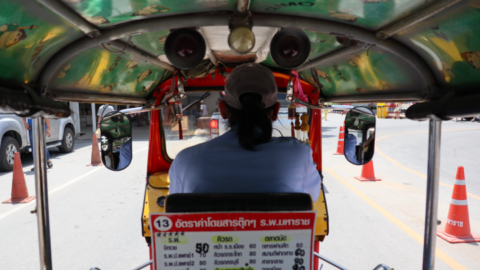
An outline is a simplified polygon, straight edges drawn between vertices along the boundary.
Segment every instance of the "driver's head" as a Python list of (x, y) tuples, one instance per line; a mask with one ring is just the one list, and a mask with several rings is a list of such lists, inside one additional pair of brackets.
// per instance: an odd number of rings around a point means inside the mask
[[(219, 101), (218, 106), (223, 118), (228, 120), (231, 126), (236, 126), (240, 144), (244, 148), (250, 150), (254, 150), (254, 145), (268, 142), (271, 138), (272, 128), (272, 122), (277, 119), (280, 103), (277, 102), (277, 95), (278, 91), (273, 74), (270, 70), (258, 64), (252, 63), (248, 63), (239, 66), (232, 71), (228, 77), (225, 87), (225, 95), (224, 100)], [(253, 134), (256, 128), (261, 129), (261, 134)]]

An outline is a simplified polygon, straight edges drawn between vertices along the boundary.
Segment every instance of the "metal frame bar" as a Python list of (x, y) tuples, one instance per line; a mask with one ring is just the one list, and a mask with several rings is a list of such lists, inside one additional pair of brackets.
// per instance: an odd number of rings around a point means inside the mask
[(328, 63), (335, 60), (349, 55), (365, 49), (361, 46), (354, 46), (352, 47), (343, 47), (339, 49), (329, 53), (322, 55), (319, 57), (311, 61), (296, 69), (296, 72), (300, 72), (317, 66), (320, 64)]
[(171, 65), (161, 61), (147, 53), (138, 49), (136, 49), (130, 46), (124, 42), (119, 40), (115, 41), (111, 41), (106, 44), (118, 49), (123, 51), (121, 52), (125, 52), (130, 54), (137, 58), (144, 60), (149, 63), (151, 63), (160, 67), (171, 71), (175, 71), (175, 67)]
[(137, 268), (131, 269), (134, 270), (139, 270), (144, 268), (152, 264), (153, 262), (153, 260), (151, 260), (141, 265), (136, 267)]
[[(87, 37), (81, 38), (62, 49), (49, 60), (37, 78), (43, 88), (48, 87), (51, 81), (66, 63), (81, 52), (100, 44), (123, 38), (129, 35), (135, 35), (174, 28), (182, 28), (208, 26), (228, 25), (229, 17), (233, 14), (229, 13), (216, 13), (213, 17), (211, 13), (200, 13), (147, 19), (127, 23), (105, 30), (102, 35), (95, 39), (91, 39)], [(262, 26), (286, 28), (293, 28), (325, 33), (336, 35), (340, 34), (367, 43), (366, 46), (376, 46), (385, 50), (399, 57), (409, 64), (413, 70), (421, 76), (424, 85), (418, 85), (422, 89), (436, 85), (435, 76), (428, 64), (417, 54), (411, 49), (397, 41), (391, 39), (381, 42), (376, 38), (374, 32), (354, 26), (327, 20), (294, 16), (256, 13), (252, 15), (254, 26)]]
[(428, 160), (427, 183), (427, 196), (426, 203), (425, 226), (424, 240), (423, 261), (422, 270), (433, 270), (435, 261), (436, 230), (437, 224), (438, 197), (439, 185), (440, 154), (441, 136), (441, 120), (432, 114), (429, 123), (429, 137)]
[(316, 252), (313, 252), (314, 256), (319, 258), (324, 261), (337, 268), (342, 270), (346, 270), (348, 269), (341, 266), (329, 259), (328, 259)]
[(250, 0), (238, 0), (237, 3), (237, 11), (240, 13), (244, 13), (248, 11), (249, 9), (250, 4)]
[(34, 153), (34, 165), (36, 189), (37, 211), (37, 222), (39, 238), (39, 246), (40, 264), (42, 270), (52, 270), (52, 260), (49, 217), (48, 196), (47, 176), (46, 159), (45, 132), (45, 120), (42, 116), (37, 118), (33, 119), (33, 137), (35, 150)]
[[(59, 1), (53, 0), (38, 0), (40, 3), (53, 12), (69, 22), (83, 32), (89, 37), (95, 39), (101, 36), (102, 32), (76, 12), (72, 10), (65, 4)], [(112, 46), (117, 47), (123, 51), (130, 53), (134, 56), (158, 66), (162, 68), (173, 71), (176, 69), (170, 65), (159, 60), (155, 57), (146, 52), (140, 50), (123, 43), (122, 41), (112, 42)]]
[(399, 92), (379, 94), (358, 95), (352, 96), (335, 96), (331, 97), (323, 96), (322, 98), (324, 102), (349, 102), (353, 103), (358, 102), (360, 103), (365, 102), (392, 101), (400, 102), (423, 101), (429, 99), (430, 95), (428, 90), (420, 90), (422, 91), (403, 92)]
[(83, 32), (87, 35), (93, 38), (97, 37), (101, 34), (99, 30), (89, 22), (81, 16), (76, 13), (76, 12), (72, 10), (66, 5), (59, 1), (53, 0), (36, 0), (41, 4), (45, 6), (45, 7), (61, 17)]
[(428, 19), (437, 14), (449, 8), (454, 5), (463, 1), (464, 0), (439, 0), (434, 2), (420, 10), (414, 13), (406, 18), (401, 19), (401, 21), (376, 33), (376, 37), (380, 40), (385, 40), (399, 32), (406, 29), (416, 25), (417, 24)]
[(63, 101), (70, 101), (92, 103), (108, 103), (115, 104), (142, 105), (147, 103), (147, 99), (129, 96), (124, 96), (101, 94), (70, 91), (51, 90), (52, 98), (56, 100)]
[(95, 39), (84, 37), (77, 40), (68, 45), (54, 55), (46, 64), (36, 79), (40, 84), (43, 89), (48, 88), (52, 80), (55, 76), (65, 65), (71, 59), (82, 52), (98, 45), (120, 39), (129, 35), (137, 35), (155, 31), (171, 29), (188, 28), (200, 26), (228, 25), (228, 21), (229, 15), (225, 14), (220, 14), (213, 16), (209, 13), (203, 13), (198, 15), (194, 14), (164, 17), (165, 18), (155, 18), (137, 21), (132, 22), (114, 27), (107, 30), (103, 31), (101, 35)]
[(301, 16), (293, 16), (269, 14), (257, 14), (256, 12), (253, 16), (253, 26), (265, 26), (287, 28), (292, 28), (324, 33), (332, 35), (342, 35), (366, 43), (365, 46), (376, 46), (400, 58), (410, 65), (413, 70), (420, 75), (424, 85), (418, 87), (423, 88), (436, 85), (436, 78), (431, 68), (418, 54), (408, 47), (397, 41), (392, 39), (387, 40), (382, 42), (377, 39), (374, 32), (358, 27), (341, 23), (320, 19), (300, 17)]
[(218, 61), (213, 52), (211, 49), (209, 42), (206, 38), (205, 34), (203, 33), (202, 28), (199, 28), (198, 30), (204, 39), (206, 44), (206, 51), (207, 55), (211, 61), (216, 67), (218, 63)]
[(272, 38), (276, 35), (275, 34), (281, 29), (277, 28), (265, 41), (264, 44), (261, 45), (256, 53), (257, 58), (255, 61), (255, 63), (260, 63), (267, 59), (270, 52), (270, 47)]

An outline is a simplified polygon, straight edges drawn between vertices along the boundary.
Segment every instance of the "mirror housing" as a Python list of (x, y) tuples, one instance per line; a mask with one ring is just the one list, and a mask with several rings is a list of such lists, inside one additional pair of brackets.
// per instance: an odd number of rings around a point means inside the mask
[(363, 107), (355, 107), (348, 112), (345, 119), (344, 148), (344, 154), (346, 159), (351, 163), (355, 165), (364, 165), (372, 160), (374, 153), (374, 145), (376, 126), (376, 121), (374, 113), (370, 109)]
[(113, 171), (121, 171), (130, 165), (132, 158), (132, 130), (131, 119), (126, 115), (118, 111), (113, 111), (106, 114), (102, 119), (100, 124), (101, 138), (101, 155), (102, 161), (105, 167)]

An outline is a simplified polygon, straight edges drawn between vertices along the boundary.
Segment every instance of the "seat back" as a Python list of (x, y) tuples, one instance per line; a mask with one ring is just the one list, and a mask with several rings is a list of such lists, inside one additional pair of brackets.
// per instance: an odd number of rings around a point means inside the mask
[(186, 213), (209, 212), (264, 212), (287, 211), (309, 211), (313, 209), (313, 205), (310, 195), (305, 193), (192, 193), (188, 194), (173, 194), (168, 196), (166, 202), (166, 213)]

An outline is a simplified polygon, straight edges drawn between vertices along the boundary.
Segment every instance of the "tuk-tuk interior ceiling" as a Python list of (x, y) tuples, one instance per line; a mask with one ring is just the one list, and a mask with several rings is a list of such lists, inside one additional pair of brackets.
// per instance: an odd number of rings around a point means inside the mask
[[(480, 39), (477, 28), (480, 23), (480, 0), (468, 0), (460, 3), (416, 25), (398, 33), (393, 37), (414, 50), (427, 62), (433, 71), (441, 87), (467, 87), (480, 84)], [(50, 58), (63, 48), (84, 34), (34, 0), (5, 0), (0, 3), (0, 79), (21, 83), (35, 82), (40, 72)], [(83, 52), (71, 60), (56, 77), (53, 88), (75, 88), (106, 93), (133, 94), (144, 97), (149, 95), (162, 79), (163, 69), (124, 53), (118, 54), (98, 46)], [(402, 59), (377, 48), (371, 48), (332, 62), (318, 65), (315, 70), (325, 95), (329, 96), (402, 90), (409, 91), (413, 90), (419, 79)], [(267, 13), (310, 17), (336, 21), (376, 31), (411, 14), (426, 4), (426, 1), (408, 0), (324, 0), (288, 1), (252, 0), (250, 6), (252, 13)], [(63, 0), (63, 2), (98, 28), (110, 27), (142, 19), (196, 12), (226, 11), (234, 13), (237, 0), (193, 0), (177, 1), (117, 0), (113, 1), (99, 0)], [(164, 55), (163, 46), (169, 30), (131, 36), (130, 44), (155, 56)], [(311, 41), (311, 60), (342, 47), (334, 35), (305, 31)], [(315, 83), (309, 70), (301, 73), (309, 83)], [(269, 56), (262, 64), (273, 68), (277, 66)]]

